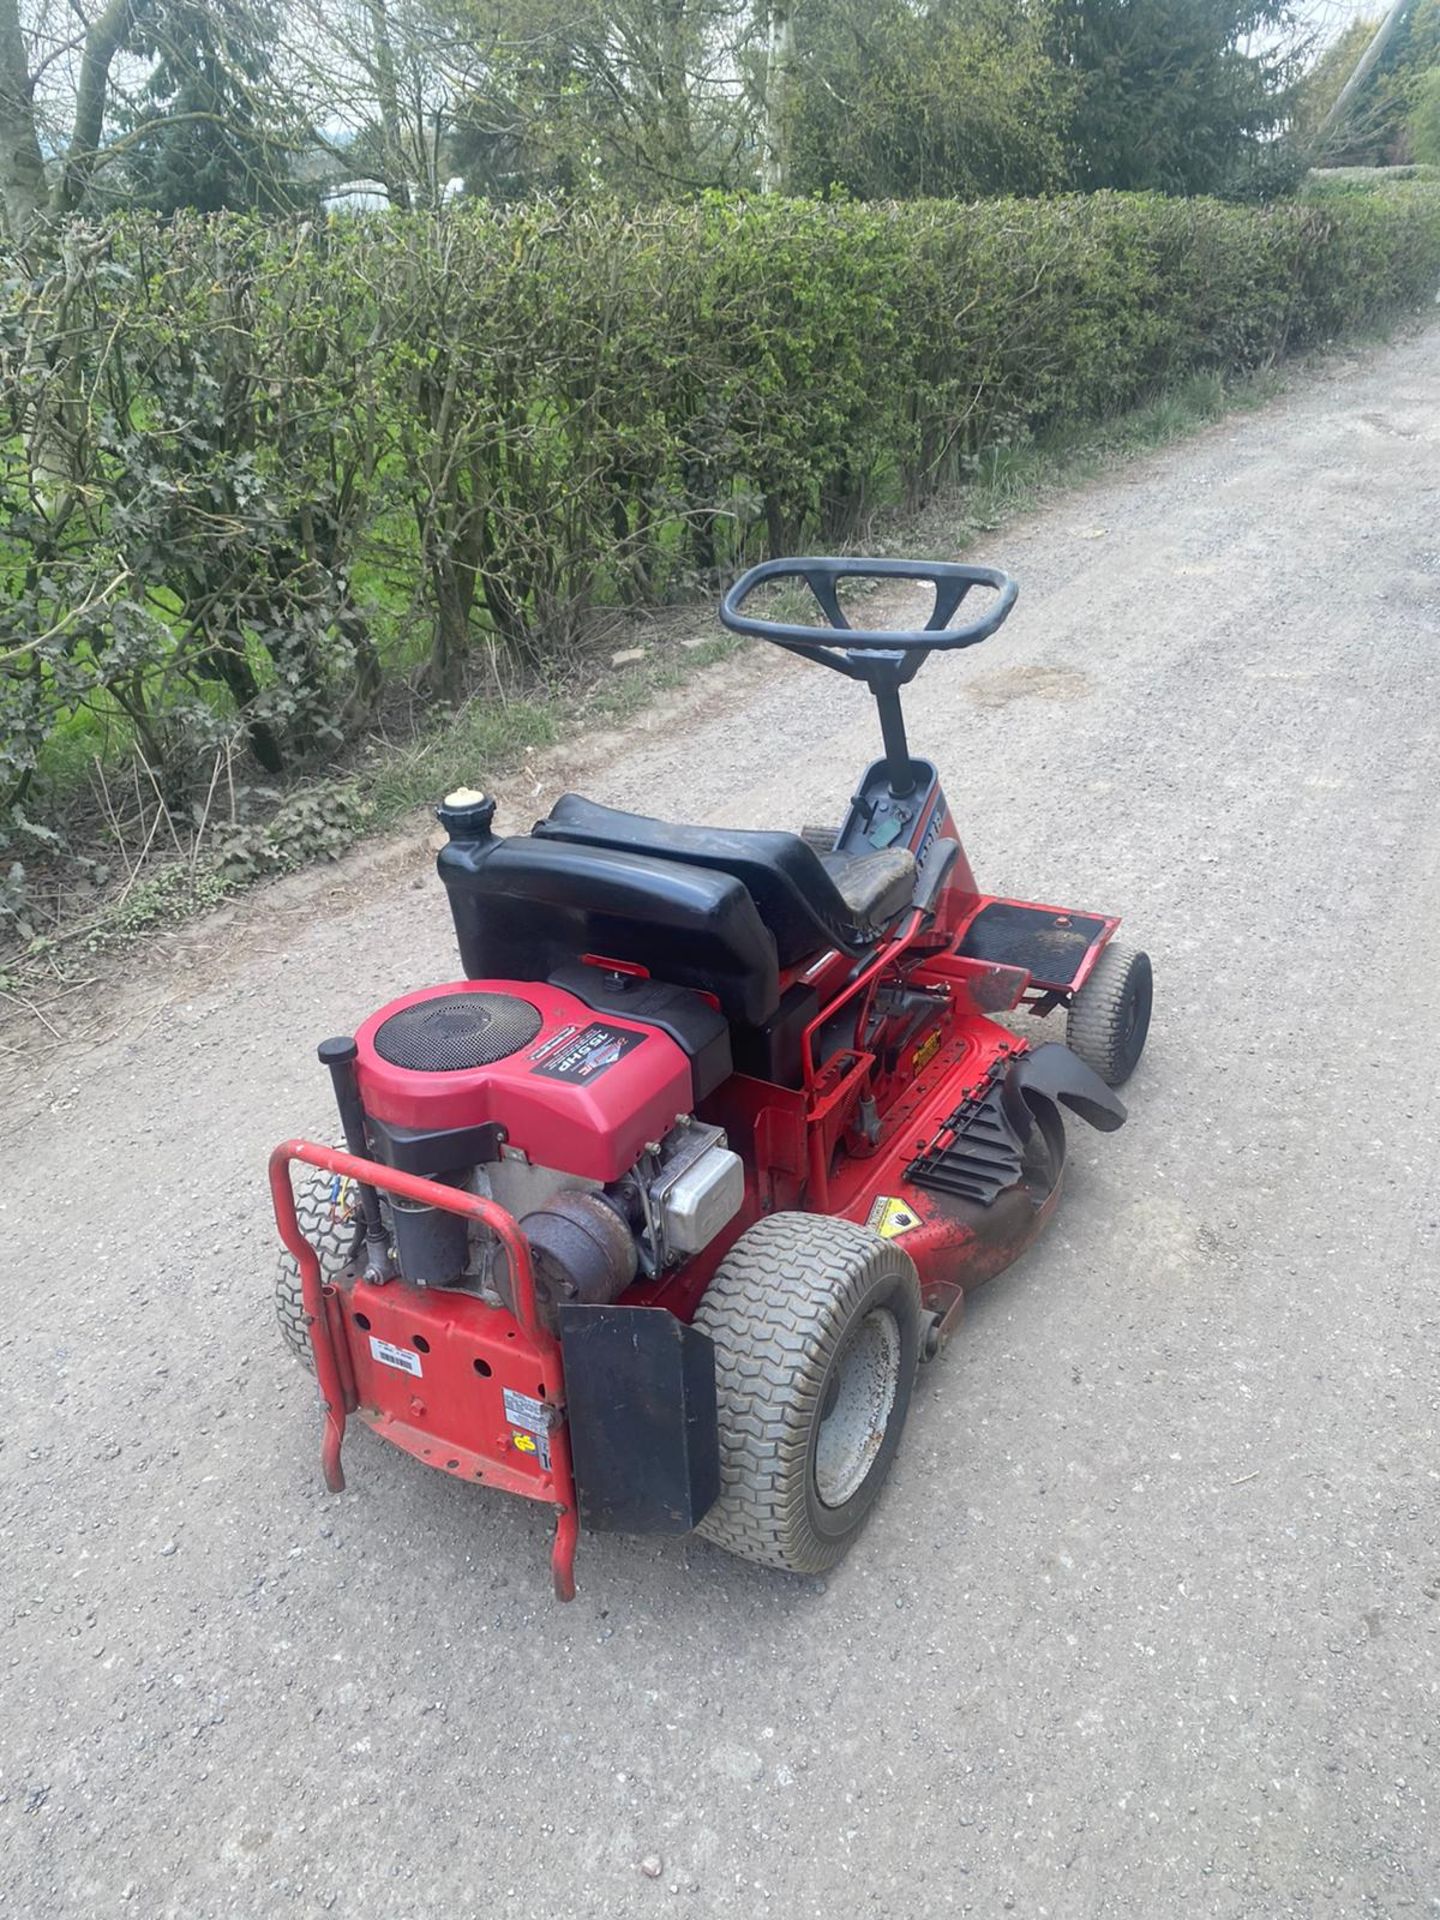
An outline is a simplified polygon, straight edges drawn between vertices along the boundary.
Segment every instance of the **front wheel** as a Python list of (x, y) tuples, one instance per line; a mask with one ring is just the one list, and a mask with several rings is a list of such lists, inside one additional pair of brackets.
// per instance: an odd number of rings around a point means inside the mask
[(698, 1528), (706, 1538), (745, 1559), (797, 1573), (818, 1573), (838, 1563), (850, 1546), (884, 1483), (906, 1419), (921, 1342), (921, 1299), (915, 1267), (900, 1247), (851, 1222), (817, 1215), (776, 1214), (751, 1227), (724, 1258), (697, 1310), (695, 1324), (715, 1343), (721, 1494)]
[(1071, 1050), (1113, 1088), (1122, 1085), (1131, 1076), (1144, 1050), (1150, 1024), (1153, 995), (1152, 965), (1148, 954), (1112, 941), (1100, 954), (1092, 971), (1075, 995), (1068, 1013), (1066, 1039)]

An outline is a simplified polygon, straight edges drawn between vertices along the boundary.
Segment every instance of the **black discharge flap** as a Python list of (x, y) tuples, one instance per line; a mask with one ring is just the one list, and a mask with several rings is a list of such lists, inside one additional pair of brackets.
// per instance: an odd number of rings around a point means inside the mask
[(719, 1495), (719, 1464), (714, 1355), (710, 1338), (661, 1308), (563, 1303), (559, 1309), (567, 1411), (581, 1523), (588, 1530), (634, 1533), (686, 1533), (697, 1525)]

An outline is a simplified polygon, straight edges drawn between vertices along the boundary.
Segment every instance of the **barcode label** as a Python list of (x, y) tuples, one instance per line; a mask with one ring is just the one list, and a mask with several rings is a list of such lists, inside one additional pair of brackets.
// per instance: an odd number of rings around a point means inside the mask
[(392, 1344), (372, 1335), (370, 1339), (370, 1348), (374, 1359), (384, 1365), (401, 1370), (418, 1377), (422, 1376), (422, 1363), (418, 1353)]

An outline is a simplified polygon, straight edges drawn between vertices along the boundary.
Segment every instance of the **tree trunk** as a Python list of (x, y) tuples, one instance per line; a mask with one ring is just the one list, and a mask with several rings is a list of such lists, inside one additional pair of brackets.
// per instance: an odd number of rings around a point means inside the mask
[(273, 775), (284, 771), (285, 757), (278, 735), (269, 721), (255, 715), (250, 711), (260, 691), (253, 673), (236, 640), (221, 634), (213, 640), (207, 664), (202, 670), (213, 673), (230, 692), (252, 753), (263, 770)]
[(430, 657), (425, 679), (428, 689), (439, 696), (451, 698), (459, 688), (470, 643), (470, 620), (474, 597), (474, 575), (456, 566), (447, 559), (436, 563), (431, 572), (435, 611)]
[(384, 184), (392, 205), (406, 211), (410, 210), (412, 201), (408, 160), (408, 145), (401, 126), (397, 79), (387, 0), (368, 0), (367, 6), (371, 35), (371, 59), (382, 133)]
[(661, 0), (656, 19), (655, 71), (656, 111), (660, 168), (671, 181), (687, 177), (694, 168), (694, 146), (690, 119), (689, 34), (686, 0)]
[(95, 166), (104, 127), (110, 72), (117, 53), (147, 7), (147, 0), (110, 0), (85, 36), (77, 88), (73, 131), (56, 191), (55, 210), (61, 213), (73, 212), (82, 201)]
[(1314, 144), (1317, 152), (1323, 153), (1328, 140), (1340, 131), (1356, 97), (1363, 88), (1411, 7), (1414, 0), (1395, 0), (1317, 130)]
[(100, 151), (112, 67), (118, 53), (154, 0), (110, 0), (84, 35), (72, 132), (57, 180), (48, 184), (34, 113), (34, 88), (17, 0), (0, 0), (0, 200), (9, 237), (17, 242), (45, 212), (69, 213), (81, 205)]
[(772, 0), (769, 15), (769, 35), (766, 60), (761, 136), (761, 191), (767, 193), (783, 194), (788, 191), (788, 113), (795, 52), (794, 21), (790, 0)]
[(6, 234), (16, 244), (45, 209), (47, 197), (44, 164), (35, 122), (32, 84), (17, 0), (0, 0), (0, 202)]

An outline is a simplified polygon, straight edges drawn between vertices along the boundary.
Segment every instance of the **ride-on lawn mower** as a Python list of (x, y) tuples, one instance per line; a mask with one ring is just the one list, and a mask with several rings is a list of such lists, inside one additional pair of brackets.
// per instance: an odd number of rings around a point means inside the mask
[[(1010, 1264), (1034, 1239), (1056, 1202), (1066, 1152), (1062, 1108), (1107, 1131), (1126, 1118), (1114, 1091), (1137, 1065), (1150, 1021), (1151, 963), (1116, 943), (1117, 918), (980, 893), (933, 767), (909, 753), (899, 695), (931, 652), (970, 647), (995, 632), (1015, 604), (1016, 583), (988, 567), (800, 558), (754, 567), (724, 597), (722, 621), (865, 683), (877, 701), (884, 743), (836, 833), (749, 831), (667, 824), (566, 794), (527, 836), (496, 837), (493, 800), (465, 789), (437, 810), (449, 837), (439, 857), (467, 978), (409, 993), (318, 1050), (334, 1081), (346, 1151), (292, 1139), (276, 1149), (269, 1168), (283, 1257), (276, 1306), (289, 1343), (315, 1370), (324, 1407), (323, 1474), (336, 1491), (347, 1414), (440, 1471), (554, 1507), (553, 1584), (570, 1599), (578, 1528), (699, 1533), (742, 1557), (802, 1574), (829, 1569), (850, 1546), (888, 1471), (906, 1418), (917, 1363), (939, 1353), (970, 1289)], [(854, 630), (841, 607), (851, 581), (923, 581), (936, 597), (922, 631)], [(746, 610), (781, 582), (809, 590), (827, 625), (795, 625)], [(1031, 1044), (992, 1016), (1023, 1007), (1043, 1016), (1065, 1007), (1067, 1043)], [(980, 617), (956, 623), (973, 588), (994, 593)], [(293, 1194), (291, 1162), (312, 1170)]]

